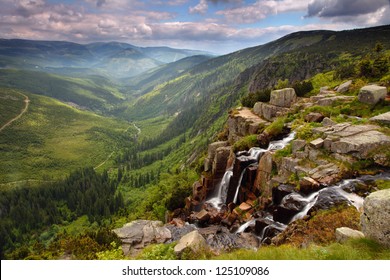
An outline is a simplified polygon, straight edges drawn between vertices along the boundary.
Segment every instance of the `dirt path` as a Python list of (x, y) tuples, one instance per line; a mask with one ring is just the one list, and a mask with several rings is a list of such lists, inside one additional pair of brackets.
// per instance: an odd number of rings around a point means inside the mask
[(26, 94), (18, 93), (25, 97), (24, 102), (25, 102), (25, 106), (22, 110), (21, 113), (12, 119), (10, 120), (0, 128), (0, 132), (8, 126), (13, 122), (19, 119), (28, 109), (30, 101), (28, 97), (28, 96), (24, 95)]
[[(102, 166), (111, 158), (115, 151), (112, 151), (105, 160), (95, 167), (94, 166), (94, 170), (95, 170)], [(128, 127), (124, 132), (128, 131), (129, 128), (133, 126), (134, 126), (135, 129), (137, 129), (137, 133), (136, 137), (138, 137), (141, 132), (141, 129), (139, 127), (138, 128), (134, 122), (133, 124)]]

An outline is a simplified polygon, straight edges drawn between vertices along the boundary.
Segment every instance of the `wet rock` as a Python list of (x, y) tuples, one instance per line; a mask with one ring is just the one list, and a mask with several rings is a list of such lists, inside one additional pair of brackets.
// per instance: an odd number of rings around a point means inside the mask
[(390, 248), (390, 189), (386, 189), (369, 194), (364, 201), (363, 208), (364, 208), (363, 213), (361, 217), (362, 231), (366, 237), (371, 238), (383, 245)]
[(360, 231), (356, 230), (346, 227), (340, 227), (342, 228), (337, 228), (335, 232), (336, 240), (336, 241), (340, 243), (344, 243), (350, 239), (357, 238), (364, 238), (364, 234)]
[(187, 234), (182, 237), (174, 248), (174, 252), (178, 255), (180, 255), (184, 250), (188, 248), (192, 250), (194, 252), (198, 252), (203, 250), (207, 248), (206, 240), (203, 237), (199, 232), (195, 230)]
[(371, 104), (373, 105), (378, 103), (379, 101), (384, 100), (387, 94), (387, 88), (385, 87), (374, 85), (367, 85), (369, 86), (362, 87), (360, 90), (358, 97), (359, 101), (363, 103)]
[(305, 119), (306, 122), (320, 122), (324, 119), (324, 115), (320, 114), (322, 113), (310, 112), (312, 113), (307, 114), (304, 119)]
[(295, 91), (293, 88), (284, 88), (286, 89), (275, 90), (271, 92), (270, 99), (270, 104), (276, 106), (281, 107), (290, 108), (292, 104), (296, 102), (297, 98)]
[(188, 233), (193, 231), (197, 229), (195, 225), (186, 223), (183, 227), (178, 227), (174, 225), (166, 225), (166, 229), (167, 228), (170, 230), (171, 234), (171, 240), (168, 241), (173, 242), (178, 240), (182, 237)]
[(271, 190), (269, 184), (269, 183), (271, 176), (273, 165), (273, 156), (272, 158), (273, 153), (269, 151), (264, 153), (259, 162), (257, 174), (254, 185), (255, 185), (256, 189), (265, 197), (270, 197), (271, 195)]
[(282, 201), (278, 207), (277, 206), (273, 214), (273, 216), (274, 220), (285, 224), (288, 224), (294, 216), (302, 210), (307, 204), (308, 203), (300, 194), (296, 193), (292, 193), (284, 197)]
[(282, 184), (272, 189), (272, 201), (274, 205), (279, 205), (284, 197), (287, 195), (295, 192), (295, 186)]
[(390, 110), (389, 112), (375, 116), (375, 117), (370, 118), (370, 122), (371, 121), (377, 122), (383, 124), (390, 125)]
[(338, 86), (337, 91), (339, 93), (344, 93), (348, 91), (352, 83), (352, 80), (350, 80)]
[(342, 196), (338, 190), (334, 188), (329, 188), (321, 190), (318, 194), (318, 197), (315, 203), (311, 208), (308, 213), (309, 215), (314, 211), (322, 210), (326, 210), (336, 206), (343, 205), (350, 205), (349, 201), (346, 197)]

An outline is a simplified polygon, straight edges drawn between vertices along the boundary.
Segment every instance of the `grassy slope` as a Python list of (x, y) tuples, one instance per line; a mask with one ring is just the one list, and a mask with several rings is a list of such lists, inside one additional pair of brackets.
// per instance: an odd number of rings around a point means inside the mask
[[(92, 113), (80, 111), (51, 98), (27, 93), (31, 101), (28, 111), (19, 119), (3, 130), (0, 134), (0, 149), (2, 156), (0, 163), (0, 183), (31, 179), (39, 180), (60, 177), (65, 175), (73, 169), (84, 166), (96, 166), (105, 160), (112, 151), (116, 151), (121, 144), (126, 145), (126, 139), (134, 132), (131, 128), (125, 134), (124, 131), (130, 127), (128, 123), (96, 115)], [(0, 102), (0, 112), (8, 111), (8, 103)], [(3, 88), (0, 92), (1, 97), (9, 94)], [(10, 118), (16, 113), (10, 111)], [(11, 90), (15, 94), (17, 90)]]

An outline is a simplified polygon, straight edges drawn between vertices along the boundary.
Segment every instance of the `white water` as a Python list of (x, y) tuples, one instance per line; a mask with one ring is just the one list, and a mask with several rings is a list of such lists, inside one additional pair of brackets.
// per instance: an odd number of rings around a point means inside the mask
[[(257, 160), (258, 163), (260, 155), (267, 151), (276, 150), (282, 149), (287, 146), (289, 142), (293, 140), (295, 136), (295, 132), (291, 132), (287, 137), (281, 140), (274, 141), (270, 142), (270, 143), (267, 149), (264, 149), (256, 147), (250, 149), (248, 158), (252, 158)], [(244, 174), (246, 170), (246, 167), (242, 172), (237, 186), (235, 195), (233, 201), (236, 205), (238, 198), (238, 196)]]
[(230, 180), (233, 174), (232, 169), (233, 168), (229, 168), (225, 173), (221, 181), (220, 181), (216, 187), (215, 196), (206, 201), (209, 203), (216, 209), (220, 209), (226, 200), (228, 185), (229, 187)]
[(349, 203), (359, 210), (362, 208), (364, 199), (356, 194), (354, 193), (349, 193), (343, 190), (343, 186), (344, 187), (354, 182), (362, 182), (362, 180), (360, 179), (346, 179), (348, 180), (344, 180), (337, 184), (333, 186), (327, 187), (309, 195), (306, 198), (302, 197), (302, 201), (305, 201), (309, 203), (303, 208), (303, 210), (295, 215), (290, 222), (297, 221), (295, 220), (301, 219), (306, 216), (309, 211), (313, 206), (316, 202), (320, 193), (324, 191), (329, 189), (333, 189), (341, 196), (342, 196), (347, 199)]

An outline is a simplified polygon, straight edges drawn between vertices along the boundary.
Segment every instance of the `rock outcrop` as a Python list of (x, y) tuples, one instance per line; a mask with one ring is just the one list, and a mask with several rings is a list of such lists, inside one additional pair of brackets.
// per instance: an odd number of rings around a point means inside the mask
[(383, 124), (388, 125), (390, 125), (390, 110), (389, 112), (375, 116), (375, 117), (370, 118), (370, 121), (372, 121)]
[(122, 227), (112, 231), (122, 240), (122, 249), (125, 255), (131, 255), (135, 254), (146, 246), (150, 244), (157, 243), (164, 243), (172, 238), (170, 230), (165, 227), (161, 221), (137, 220), (130, 223), (126, 224)]
[(284, 88), (286, 89), (276, 90), (272, 91), (270, 97), (270, 103), (258, 102), (255, 104), (253, 109), (254, 113), (263, 118), (269, 121), (273, 121), (278, 116), (286, 114), (294, 103), (296, 102), (297, 98), (294, 89), (290, 88)]
[(387, 88), (385, 87), (374, 85), (369, 85), (361, 88), (358, 97), (359, 101), (363, 103), (371, 104), (373, 105), (378, 103), (379, 101), (384, 100), (387, 94)]
[(261, 126), (264, 126), (268, 124), (268, 122), (253, 113), (250, 109), (246, 108), (240, 108), (230, 115), (228, 121), (228, 132), (229, 130), (228, 139), (229, 143), (233, 143), (238, 140), (242, 137), (252, 134), (257, 134)]
[(383, 245), (390, 248), (390, 189), (386, 189), (372, 193), (365, 198), (363, 206), (364, 211), (361, 217), (362, 231), (366, 237), (371, 238)]

